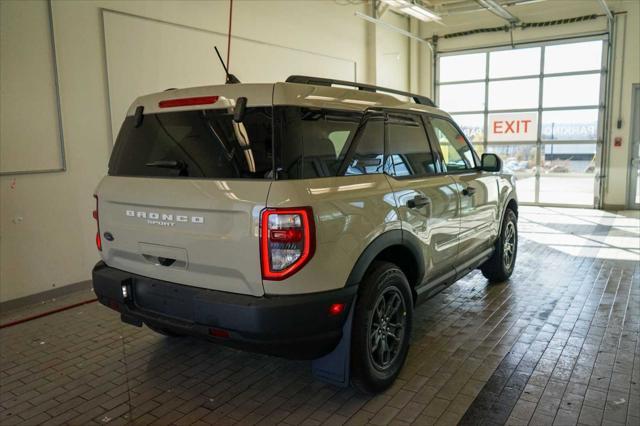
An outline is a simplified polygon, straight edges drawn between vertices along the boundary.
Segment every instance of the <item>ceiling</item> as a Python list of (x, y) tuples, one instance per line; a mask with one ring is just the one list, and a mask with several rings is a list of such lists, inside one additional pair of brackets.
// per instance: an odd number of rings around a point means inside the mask
[[(422, 0), (423, 5), (439, 14), (443, 19), (439, 22), (429, 22), (423, 25), (424, 36), (430, 33), (451, 33), (472, 28), (483, 28), (509, 25), (509, 20), (490, 11), (487, 7), (493, 3), (500, 6), (520, 22), (535, 22), (605, 13), (599, 0)], [(612, 11), (624, 10), (626, 2), (637, 0), (607, 0), (608, 5)]]

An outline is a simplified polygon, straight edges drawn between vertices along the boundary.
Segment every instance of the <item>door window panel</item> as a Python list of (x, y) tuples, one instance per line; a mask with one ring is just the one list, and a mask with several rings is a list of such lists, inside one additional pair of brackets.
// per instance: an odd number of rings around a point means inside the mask
[(431, 118), (431, 125), (435, 134), (436, 140), (439, 144), (443, 157), (443, 161), (446, 166), (448, 171), (455, 171), (471, 169), (475, 167), (475, 161), (473, 152), (463, 136), (455, 127), (452, 123), (446, 120), (437, 118)]
[(541, 165), (540, 190), (539, 198), (540, 202), (547, 203), (584, 205), (593, 205), (594, 193), (594, 181), (596, 166), (595, 160), (596, 148), (595, 144), (544, 144), (543, 159)]
[(523, 79), (489, 82), (489, 110), (495, 110), (521, 109), (530, 108), (537, 108), (539, 101), (539, 78)]
[(597, 140), (598, 120), (598, 109), (586, 109), (584, 110), (550, 111), (543, 112), (542, 117), (542, 140)]
[(490, 78), (500, 78), (521, 76), (539, 74), (540, 66), (541, 48), (535, 47), (536, 48), (496, 51), (490, 53), (490, 70), (489, 74)]
[(543, 98), (543, 108), (556, 107), (585, 106), (593, 106), (599, 104), (600, 92), (600, 74), (588, 74), (586, 75), (580, 75), (556, 77), (549, 77), (544, 79)]
[(487, 148), (488, 152), (497, 154), (502, 159), (504, 170), (514, 174), (516, 177), (516, 188), (519, 201), (528, 202), (535, 202), (535, 178), (536, 156), (536, 146), (532, 144), (527, 144), (497, 145), (489, 144)]
[(441, 85), (439, 91), (439, 98), (440, 108), (449, 112), (474, 111), (480, 111), (484, 109), (485, 87), (485, 83), (467, 83), (463, 84)]
[(448, 56), (441, 57), (439, 61), (440, 65), (439, 81), (444, 82), (485, 79), (486, 61), (486, 54), (481, 53), (471, 54)]
[(423, 176), (432, 175), (436, 173), (434, 157), (427, 139), (426, 133), (421, 121), (418, 117), (403, 116), (397, 115), (390, 115), (388, 123), (388, 155), (386, 169), (390, 175), (399, 177), (414, 176)]
[(459, 114), (457, 115), (452, 115), (452, 117), (466, 136), (469, 141), (473, 144), (475, 149), (478, 149), (482, 144), (484, 140), (484, 114)]
[(562, 44), (545, 47), (545, 63), (544, 70), (544, 74), (593, 70), (600, 70), (602, 66), (602, 40), (567, 44)]

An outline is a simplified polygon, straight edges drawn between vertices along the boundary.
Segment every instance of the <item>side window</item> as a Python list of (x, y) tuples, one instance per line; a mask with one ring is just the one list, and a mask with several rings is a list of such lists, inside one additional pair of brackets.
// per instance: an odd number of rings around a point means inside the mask
[(337, 172), (345, 157), (346, 147), (358, 128), (363, 114), (354, 112), (287, 106), (275, 107), (276, 119), (276, 161), (279, 179), (295, 179), (329, 177), (336, 176)]
[(352, 143), (354, 143), (353, 152), (348, 161), (346, 170), (344, 174), (348, 176), (352, 175), (375, 174), (383, 172), (384, 144), (384, 117), (381, 115), (370, 115), (365, 118), (365, 122), (359, 132), (355, 137)]
[(385, 171), (390, 175), (398, 177), (413, 176), (423, 176), (432, 175), (436, 173), (434, 157), (430, 147), (425, 129), (419, 117), (403, 115), (390, 114), (387, 122), (388, 138), (388, 154), (385, 167)]
[(436, 140), (439, 144), (443, 157), (443, 161), (448, 171), (455, 171), (471, 169), (476, 167), (474, 153), (462, 134), (456, 128), (452, 123), (446, 120), (438, 118), (431, 118), (430, 121)]

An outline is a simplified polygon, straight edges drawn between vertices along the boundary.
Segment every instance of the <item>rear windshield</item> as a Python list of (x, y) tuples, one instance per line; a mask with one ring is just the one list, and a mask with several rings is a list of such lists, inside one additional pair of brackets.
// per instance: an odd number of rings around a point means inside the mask
[[(241, 124), (234, 122), (232, 113), (224, 109), (171, 112), (144, 115), (137, 127), (134, 115), (127, 117), (118, 136), (109, 165), (109, 174), (119, 176), (231, 179), (300, 179), (382, 172), (383, 142), (382, 122), (370, 122), (363, 113), (291, 106), (248, 108)], [(352, 142), (358, 146), (351, 147)]]
[(272, 107), (247, 108), (242, 124), (233, 122), (233, 114), (224, 109), (171, 112), (144, 115), (141, 123), (137, 127), (134, 116), (127, 117), (118, 136), (109, 165), (109, 174), (117, 176), (130, 176), (192, 178), (234, 178), (271, 179), (273, 166), (272, 129)]

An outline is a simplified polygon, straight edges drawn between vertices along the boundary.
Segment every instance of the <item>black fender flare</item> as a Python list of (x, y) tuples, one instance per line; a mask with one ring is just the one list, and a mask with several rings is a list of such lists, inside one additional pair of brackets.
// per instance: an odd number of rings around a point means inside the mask
[(384, 250), (393, 246), (401, 246), (409, 250), (412, 254), (417, 266), (416, 281), (416, 285), (421, 284), (425, 274), (425, 268), (422, 245), (418, 238), (406, 231), (399, 229), (395, 229), (383, 233), (374, 239), (365, 249), (359, 257), (349, 275), (345, 286), (356, 286), (360, 284), (367, 270), (376, 257)]

